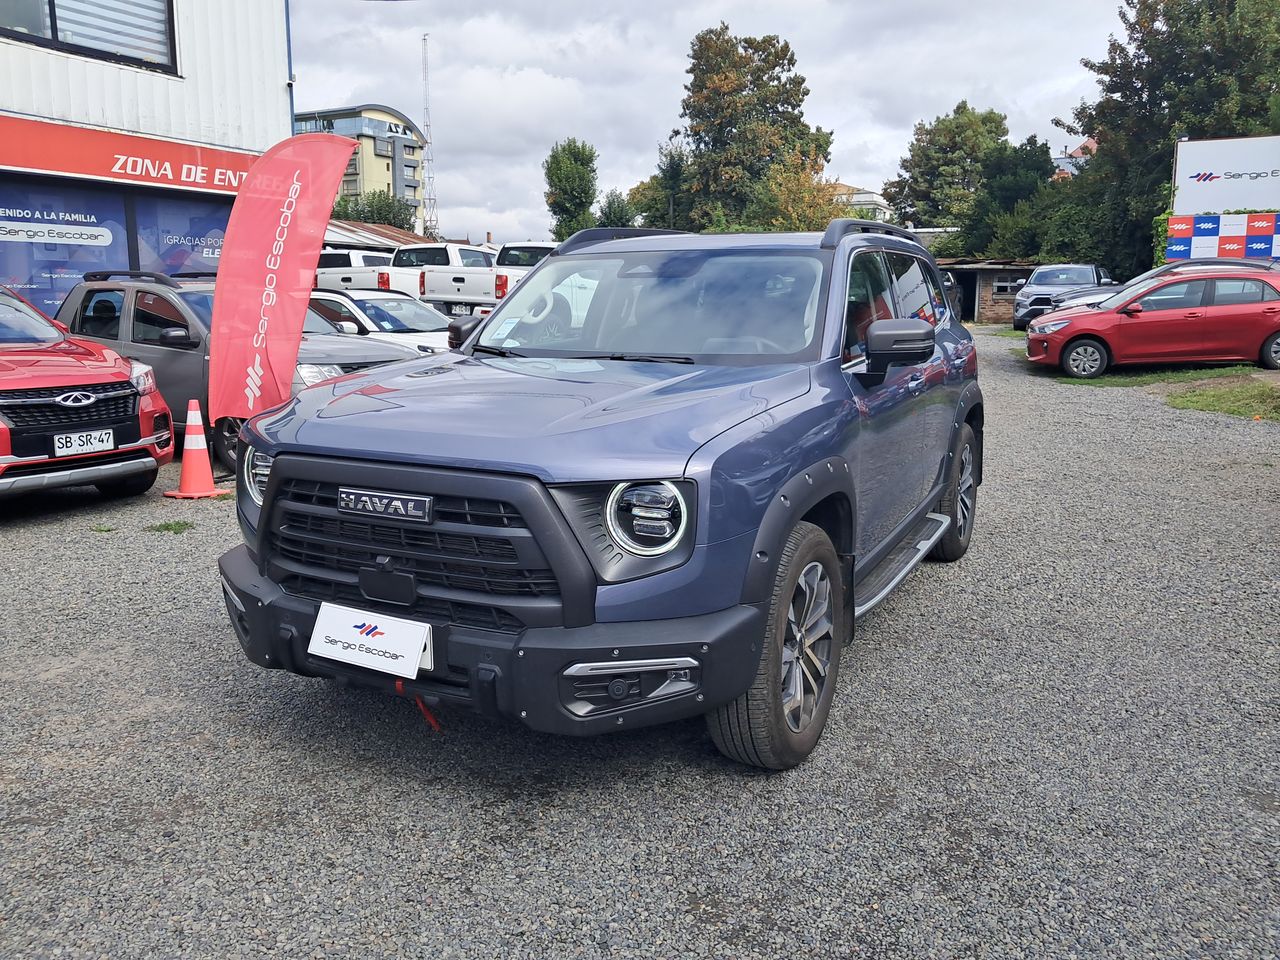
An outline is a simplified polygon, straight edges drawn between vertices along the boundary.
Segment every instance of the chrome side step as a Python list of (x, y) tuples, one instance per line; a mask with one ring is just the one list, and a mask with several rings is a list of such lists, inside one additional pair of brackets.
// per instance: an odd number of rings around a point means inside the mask
[(928, 513), (911, 533), (873, 570), (855, 587), (855, 619), (871, 611), (889, 595), (924, 558), (949, 528), (952, 522), (949, 516), (938, 513)]

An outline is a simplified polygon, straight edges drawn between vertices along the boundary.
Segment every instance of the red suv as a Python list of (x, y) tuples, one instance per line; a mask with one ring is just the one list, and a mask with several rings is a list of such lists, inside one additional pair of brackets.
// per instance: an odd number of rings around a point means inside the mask
[(0, 496), (47, 488), (91, 484), (108, 496), (135, 496), (153, 486), (159, 467), (174, 457), (171, 415), (156, 387), (151, 368), (96, 344), (69, 337), (65, 330), (11, 291), (0, 286)]
[(1057, 310), (1041, 317), (1028, 328), (1027, 358), (1036, 363), (1060, 366), (1069, 376), (1088, 379), (1100, 376), (1109, 366), (1130, 363), (1167, 363), (1193, 361), (1247, 361), (1280, 370), (1280, 264), (1260, 263), (1256, 270), (1187, 266), (1123, 289), (1097, 305)]

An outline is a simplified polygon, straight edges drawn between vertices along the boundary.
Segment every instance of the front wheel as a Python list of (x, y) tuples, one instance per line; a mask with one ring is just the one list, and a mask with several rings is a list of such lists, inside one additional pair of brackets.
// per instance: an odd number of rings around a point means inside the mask
[(1072, 342), (1064, 351), (1061, 360), (1061, 367), (1068, 376), (1080, 379), (1091, 379), (1101, 376), (1110, 364), (1107, 349), (1101, 341), (1091, 338), (1083, 338)]
[(237, 445), (239, 432), (244, 420), (235, 418), (222, 418), (212, 428), (212, 444), (215, 455), (225, 468), (234, 473), (236, 469), (237, 459)]
[(708, 731), (720, 752), (745, 764), (781, 771), (799, 764), (813, 751), (824, 729), (834, 693), (843, 639), (847, 631), (845, 597), (839, 557), (825, 531), (804, 521), (794, 527), (784, 546), (775, 580), (757, 673), (751, 686), (741, 697), (707, 715)]

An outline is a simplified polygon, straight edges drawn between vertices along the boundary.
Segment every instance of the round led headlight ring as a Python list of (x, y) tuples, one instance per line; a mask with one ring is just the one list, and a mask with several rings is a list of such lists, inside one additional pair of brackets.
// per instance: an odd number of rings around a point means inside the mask
[(688, 510), (682, 495), (675, 485), (667, 481), (622, 482), (615, 486), (607, 500), (605, 510), (606, 524), (611, 538), (625, 551), (639, 557), (656, 557), (668, 553), (679, 544), (684, 534), (688, 519)]
[(241, 465), (241, 478), (250, 497), (256, 505), (262, 506), (266, 487), (274, 457), (258, 452), (253, 446), (246, 446)]

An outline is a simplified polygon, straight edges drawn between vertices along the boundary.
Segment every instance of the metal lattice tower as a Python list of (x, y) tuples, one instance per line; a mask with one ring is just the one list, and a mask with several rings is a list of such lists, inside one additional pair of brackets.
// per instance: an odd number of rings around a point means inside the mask
[(430, 107), (429, 60), (429, 34), (424, 33), (422, 37), (423, 120), (422, 128), (425, 139), (423, 150), (423, 231), (426, 236), (439, 237), (439, 227), (434, 170), (433, 136)]

